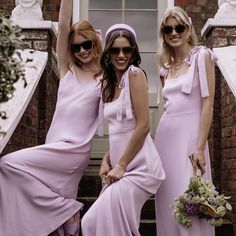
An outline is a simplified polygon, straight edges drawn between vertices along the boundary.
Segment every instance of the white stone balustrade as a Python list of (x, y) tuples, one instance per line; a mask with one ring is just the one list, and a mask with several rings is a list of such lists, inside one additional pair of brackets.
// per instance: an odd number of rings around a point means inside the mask
[(217, 64), (223, 76), (235, 97), (236, 97), (236, 76), (235, 78), (236, 72), (236, 46), (228, 46), (226, 47), (214, 48), (213, 51), (216, 55), (218, 57)]
[(14, 85), (15, 89), (12, 99), (11, 99), (5, 103), (0, 103), (0, 110), (6, 112), (7, 116), (7, 120), (0, 120), (1, 129), (7, 133), (4, 137), (0, 136), (0, 154), (11, 136), (19, 122), (27, 106), (28, 105), (41, 77), (46, 65), (48, 57), (48, 53), (46, 52), (37, 51), (29, 52), (33, 50), (26, 49), (22, 51), (21, 56), (24, 62), (28, 59), (32, 59), (32, 62), (25, 63), (25, 74), (27, 85), (24, 89), (24, 81), (18, 80)]

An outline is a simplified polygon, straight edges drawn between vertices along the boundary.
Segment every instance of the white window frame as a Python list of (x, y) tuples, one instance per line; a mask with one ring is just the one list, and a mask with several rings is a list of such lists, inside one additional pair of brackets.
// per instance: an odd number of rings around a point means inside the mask
[[(73, 23), (74, 23), (79, 20), (88, 20), (88, 11), (89, 7), (88, 4), (88, 0), (73, 0)], [(163, 12), (167, 7), (171, 7), (174, 6), (174, 0), (163, 0), (161, 1), (157, 0), (158, 8), (158, 22), (160, 22), (160, 19)], [(149, 94), (150, 96), (150, 103), (152, 104), (156, 104), (156, 93)], [(159, 29), (158, 30), (159, 32)]]

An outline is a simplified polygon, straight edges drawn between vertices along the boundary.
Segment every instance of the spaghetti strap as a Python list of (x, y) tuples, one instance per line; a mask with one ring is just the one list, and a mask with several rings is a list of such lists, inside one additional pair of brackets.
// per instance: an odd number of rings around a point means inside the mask
[(123, 90), (121, 93), (121, 99), (118, 101), (122, 103), (122, 109), (118, 110), (116, 116), (117, 121), (122, 121), (123, 117), (122, 116), (122, 110), (125, 109), (125, 113), (127, 120), (131, 120), (133, 117), (132, 107), (131, 102), (130, 94), (129, 79), (129, 72), (131, 71), (135, 74), (137, 74), (140, 69), (132, 65), (126, 70), (120, 82), (119, 87), (120, 89), (124, 89)]
[(191, 94), (193, 85), (193, 81), (195, 77), (196, 74), (199, 80), (201, 95), (203, 97), (208, 97), (209, 95), (208, 85), (206, 72), (205, 57), (205, 51), (206, 49), (211, 56), (211, 60), (215, 62), (217, 58), (210, 49), (207, 48), (202, 46), (198, 46), (193, 49), (190, 53), (190, 55), (186, 58), (186, 62), (190, 65), (189, 72), (188, 80), (186, 80), (183, 84), (182, 88), (182, 92), (187, 94)]
[(202, 97), (208, 97), (209, 95), (208, 85), (207, 78), (206, 70), (205, 57), (205, 50), (207, 50), (211, 57), (211, 60), (215, 62), (217, 59), (217, 57), (213, 54), (211, 50), (205, 47), (203, 47), (200, 51), (198, 57), (198, 66), (199, 78), (201, 94)]

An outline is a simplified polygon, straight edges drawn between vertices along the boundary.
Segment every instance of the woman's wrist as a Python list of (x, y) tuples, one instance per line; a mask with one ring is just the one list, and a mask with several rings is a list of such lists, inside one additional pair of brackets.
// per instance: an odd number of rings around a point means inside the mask
[(118, 169), (119, 169), (125, 172), (125, 167), (122, 165), (118, 163), (115, 165)]
[(204, 149), (206, 148), (202, 147), (197, 147), (196, 152), (204, 152)]

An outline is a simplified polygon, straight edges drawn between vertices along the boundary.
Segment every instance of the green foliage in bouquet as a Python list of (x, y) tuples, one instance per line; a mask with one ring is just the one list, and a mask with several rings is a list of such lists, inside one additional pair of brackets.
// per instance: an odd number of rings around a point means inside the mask
[(214, 185), (209, 181), (204, 181), (200, 176), (195, 176), (190, 179), (190, 182), (187, 191), (176, 199), (176, 203), (173, 206), (173, 215), (177, 222), (183, 226), (190, 227), (192, 223), (190, 218), (193, 216), (197, 216), (200, 218), (204, 218), (208, 219), (209, 223), (214, 226), (221, 226), (223, 223), (223, 218), (227, 211), (231, 211), (232, 207), (227, 200), (231, 197), (227, 197), (222, 194), (220, 195), (216, 190)]

